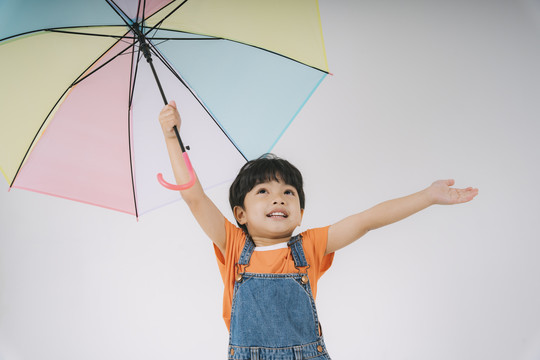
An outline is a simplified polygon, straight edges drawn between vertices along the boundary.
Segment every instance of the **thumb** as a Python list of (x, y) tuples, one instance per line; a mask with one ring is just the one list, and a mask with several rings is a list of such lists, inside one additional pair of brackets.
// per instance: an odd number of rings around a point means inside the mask
[(445, 183), (449, 186), (453, 186), (455, 182), (454, 179), (447, 179), (449, 180), (445, 180)]
[(173, 100), (171, 100), (168, 105), (172, 106), (173, 108), (177, 109), (177, 106), (175, 101)]

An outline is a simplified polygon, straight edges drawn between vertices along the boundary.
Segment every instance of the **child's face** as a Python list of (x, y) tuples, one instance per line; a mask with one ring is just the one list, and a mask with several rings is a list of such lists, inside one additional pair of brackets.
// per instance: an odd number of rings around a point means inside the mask
[(234, 214), (238, 222), (243, 225), (245, 224), (252, 238), (264, 238), (270, 240), (283, 240), (289, 238), (296, 227), (298, 227), (301, 223), (303, 211), (300, 207), (300, 202), (297, 191), (293, 186), (275, 180), (259, 184), (246, 194), (243, 207), (238, 206), (234, 208)]

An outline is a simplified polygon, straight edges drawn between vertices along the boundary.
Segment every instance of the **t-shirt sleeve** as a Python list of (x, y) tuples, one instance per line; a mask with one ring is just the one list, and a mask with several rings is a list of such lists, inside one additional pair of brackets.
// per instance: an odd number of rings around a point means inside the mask
[(308, 230), (302, 233), (303, 243), (304, 249), (309, 262), (310, 262), (310, 266), (313, 266), (318, 279), (331, 267), (334, 257), (334, 253), (332, 253), (325, 255), (328, 237), (329, 226), (326, 227), (316, 228)]
[(219, 248), (214, 244), (213, 245), (216, 258), (220, 273), (225, 284), (229, 279), (234, 272), (234, 267), (243, 246), (242, 242), (244, 238), (244, 234), (242, 230), (234, 225), (227, 219), (225, 217), (226, 243), (226, 250), (224, 255)]

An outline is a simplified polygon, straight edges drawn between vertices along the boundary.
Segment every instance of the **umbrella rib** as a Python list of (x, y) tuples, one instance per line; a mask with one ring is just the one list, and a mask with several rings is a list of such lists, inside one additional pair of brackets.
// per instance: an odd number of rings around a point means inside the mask
[[(138, 72), (138, 68), (141, 57), (141, 53), (140, 48), (139, 49), (137, 52), (136, 66), (135, 71), (132, 72), (133, 80), (130, 91), (130, 95), (129, 104), (130, 108), (131, 108), (133, 100), (134, 93), (134, 89), (137, 77)], [(132, 54), (134, 54), (135, 48), (134, 46), (133, 49)], [(134, 77), (133, 75), (134, 73)]]
[[(207, 38), (188, 38), (191, 40), (221, 40), (233, 42), (239, 44), (257, 49), (263, 51), (267, 52), (272, 54), (286, 59), (322, 72), (328, 74), (329, 72), (308, 64), (274, 51), (258, 46), (243, 42), (231, 39), (219, 37), (211, 37)], [(170, 38), (166, 39), (171, 41), (180, 40), (186, 40), (182, 38)], [(182, 32), (189, 34), (205, 36), (210, 36), (208, 35), (200, 34), (187, 32)], [(152, 38), (155, 39), (161, 40), (161, 38)], [(166, 30), (169, 31), (176, 31), (174, 30)]]
[(116, 24), (114, 25), (96, 25), (76, 26), (57, 28), (46, 28), (34, 30), (13, 35), (0, 39), (0, 43), (1, 42), (18, 37), (29, 35), (41, 32), (54, 32), (70, 34), (79, 35), (93, 36), (104, 37), (109, 37), (119, 39), (123, 36), (106, 34), (92, 33), (81, 32), (73, 31), (69, 31), (69, 29), (95, 28), (117, 27), (121, 26), (125, 26)]
[(181, 33), (194, 35), (205, 36), (205, 38), (183, 38), (161, 37), (149, 37), (153, 40), (175, 41), (196, 40), (200, 41), (203, 40), (223, 40), (228, 41), (247, 46), (279, 56), (291, 61), (295, 62), (327, 74), (329, 74), (329, 72), (308, 64), (274, 51), (258, 46), (247, 43), (240, 41), (227, 38), (219, 37), (213, 37), (215, 36), (200, 33), (181, 31), (173, 29), (161, 29), (163, 28), (155, 29), (159, 24), (158, 24), (152, 28), (145, 33), (145, 36), (149, 34), (151, 31), (158, 30), (168, 31), (177, 33)]
[(185, 87), (192, 95), (206, 112), (229, 141), (246, 161), (248, 161), (247, 157), (246, 157), (230, 137), (224, 130), (217, 120), (214, 117), (204, 104), (182, 78), (175, 70), (162, 56), (160, 52), (155, 49), (152, 43), (149, 43), (152, 45), (150, 48), (153, 53)]
[[(143, 19), (142, 23), (143, 22), (144, 22), (146, 10), (146, 0), (139, 0), (139, 3), (137, 11), (137, 19)], [(142, 11), (142, 16), (139, 12), (141, 8), (141, 1), (143, 2)]]
[[(132, 125), (131, 112), (132, 100), (134, 89), (135, 81), (133, 69), (133, 65), (135, 54), (135, 38), (134, 41), (131, 53), (130, 83), (129, 84), (129, 96), (127, 112), (128, 114), (128, 141), (130, 164), (130, 172), (131, 178), (133, 199), (136, 218), (139, 218), (138, 212), (137, 199), (135, 185), (133, 161), (132, 144), (131, 123)], [(137, 65), (138, 67), (138, 60)]]
[(73, 31), (65, 30), (63, 29), (69, 29), (67, 28), (63, 28), (61, 29), (44, 29), (43, 31), (60, 33), (78, 35), (92, 36), (113, 38), (121, 40), (124, 39), (129, 39), (133, 37), (126, 36), (103, 34), (93, 33), (89, 33)]
[[(128, 27), (132, 27), (132, 25), (125, 19), (129, 19), (129, 16), (126, 14), (124, 12), (114, 1), (115, 0), (105, 0), (107, 3), (117, 14), (124, 22)], [(114, 3), (114, 7), (113, 5)]]
[[(139, 19), (141, 14), (141, 0), (138, 0), (137, 3), (137, 8), (136, 19)], [(143, 6), (147, 5), (145, 1)], [(144, 15), (144, 10), (143, 13)], [(143, 18), (144, 20), (144, 17)]]

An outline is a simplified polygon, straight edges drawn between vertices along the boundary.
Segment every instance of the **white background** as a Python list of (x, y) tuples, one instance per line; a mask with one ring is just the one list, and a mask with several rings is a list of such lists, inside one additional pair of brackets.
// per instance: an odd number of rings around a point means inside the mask
[[(452, 207), (435, 206), (400, 223), (375, 231), (336, 254), (333, 268), (319, 281), (318, 309), (332, 359), (540, 360), (540, 189), (540, 145), (540, 3), (536, 0), (413, 0), (320, 0), (320, 7), (329, 65), (334, 75), (326, 78), (273, 151), (298, 166), (306, 178), (307, 207), (302, 228), (327, 225), (384, 200), (420, 190), (438, 178), (455, 178), (459, 187), (476, 186), (481, 194), (471, 203)], [(228, 335), (221, 316), (222, 285), (211, 246), (181, 201), (143, 216), (139, 222), (125, 214), (20, 190), (8, 191), (5, 182), (0, 193), (0, 360), (225, 359)], [(227, 185), (208, 193), (228, 217)]]

